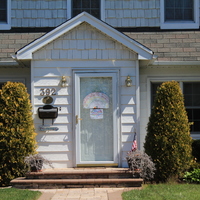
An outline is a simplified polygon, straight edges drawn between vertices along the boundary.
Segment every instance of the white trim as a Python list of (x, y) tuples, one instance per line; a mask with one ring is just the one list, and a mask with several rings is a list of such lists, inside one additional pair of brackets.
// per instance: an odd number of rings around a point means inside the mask
[(101, 0), (100, 11), (101, 20), (104, 21), (105, 21), (105, 0)]
[(67, 19), (70, 19), (72, 16), (72, 5), (71, 1), (73, 0), (67, 0)]
[(137, 122), (136, 120), (137, 127), (136, 125), (136, 130), (135, 130), (137, 134), (138, 148), (141, 149), (142, 145), (140, 143), (141, 139), (140, 138), (140, 83), (139, 76), (140, 78), (139, 73), (139, 61), (136, 61), (136, 110), (137, 108), (136, 112), (136, 116)]
[(199, 27), (199, 0), (194, 0), (194, 21), (186, 21), (180, 22), (182, 21), (172, 22), (166, 22), (165, 20), (165, 16), (164, 1), (166, 0), (160, 0), (160, 25), (161, 29), (198, 29)]
[[(105, 0), (101, 0), (100, 9), (100, 19), (103, 21), (105, 21)], [(72, 17), (72, 0), (67, 0), (67, 19), (71, 19)]]
[(198, 66), (200, 65), (200, 61), (156, 61), (150, 65), (148, 66), (193, 66), (197, 65)]
[(100, 31), (104, 33), (115, 40), (121, 43), (125, 46), (134, 51), (137, 52), (139, 58), (150, 60), (153, 58), (153, 53), (152, 51), (141, 44), (132, 39), (120, 32), (108, 25), (102, 21), (101, 21), (89, 14), (85, 12), (83, 12), (80, 14), (56, 28), (50, 32), (21, 49), (16, 53), (15, 58), (19, 60), (32, 59), (32, 54), (36, 51), (57, 38), (76, 27), (81, 24), (81, 23), (86, 22)]
[[(117, 88), (118, 88), (119, 80), (118, 81), (119, 71), (117, 70), (110, 70), (106, 72), (102, 70), (95, 70), (95, 73), (93, 70), (89, 71), (79, 70), (74, 70), (73, 74), (74, 80), (74, 96), (73, 98), (75, 103), (74, 108), (73, 126), (74, 134), (74, 141), (75, 145), (76, 157), (75, 166), (78, 164), (101, 164), (118, 163), (118, 165), (120, 165), (119, 152), (120, 152), (119, 141), (120, 134), (119, 129), (119, 124), (118, 126), (119, 120), (119, 110), (118, 112), (119, 104), (118, 106), (119, 94)], [(114, 161), (81, 161), (80, 154), (80, 138), (78, 137), (80, 132), (80, 123), (76, 125), (75, 119), (76, 121), (75, 116), (80, 114), (80, 100), (79, 96), (80, 88), (80, 77), (112, 77), (112, 84), (113, 96), (115, 96), (118, 98), (113, 98), (113, 157)]]
[(7, 22), (3, 23), (2, 21), (0, 24), (0, 30), (10, 30), (11, 28), (11, 0), (7, 0)]

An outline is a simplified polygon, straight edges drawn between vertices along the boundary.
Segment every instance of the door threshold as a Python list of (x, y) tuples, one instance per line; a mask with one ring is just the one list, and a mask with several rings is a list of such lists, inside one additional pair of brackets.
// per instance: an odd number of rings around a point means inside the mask
[(77, 168), (82, 167), (118, 167), (118, 163), (111, 163), (107, 164), (77, 164)]

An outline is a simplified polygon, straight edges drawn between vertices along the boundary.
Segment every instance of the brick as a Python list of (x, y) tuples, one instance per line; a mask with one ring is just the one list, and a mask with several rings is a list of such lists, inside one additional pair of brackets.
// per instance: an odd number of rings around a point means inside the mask
[(175, 36), (177, 37), (175, 38), (189, 38), (189, 34), (179, 34)]
[(200, 43), (192, 43), (191, 42), (190, 47), (200, 47)]
[(176, 35), (171, 33), (167, 34), (163, 34), (165, 35), (163, 36), (165, 39), (170, 38), (176, 38)]
[(22, 38), (21, 34), (15, 34), (17, 33), (10, 35), (9, 34), (9, 39), (21, 39)]
[(174, 57), (174, 58), (169, 59), (172, 61), (183, 61), (183, 58), (178, 57)]
[(184, 48), (188, 47), (189, 48), (190, 47), (190, 43), (186, 43), (182, 42), (184, 43), (177, 43), (177, 45), (176, 43), (177, 47), (181, 47), (179, 48), (184, 47), (182, 48), (186, 47)]
[(15, 41), (17, 42), (15, 43), (26, 44), (27, 44), (28, 41), (25, 39), (20, 39)]
[(160, 48), (165, 47), (165, 44), (159, 43), (160, 44), (154, 43), (150, 44), (150, 47), (153, 48)]
[(182, 43), (184, 41), (181, 39), (169, 39), (169, 42), (167, 43)]
[(163, 39), (164, 38), (163, 35), (157, 34), (159, 35), (150, 35), (151, 39)]
[(177, 47), (177, 44), (175, 43), (169, 43), (167, 44), (161, 44), (165, 47), (173, 48)]
[(196, 48), (183, 48), (183, 51), (186, 52), (191, 52), (196, 51)]
[(200, 34), (189, 34), (189, 38), (200, 38)]
[(15, 49), (2, 49), (2, 53), (3, 52), (7, 53), (5, 52), (9, 53), (13, 52), (11, 53), (15, 52)]
[(158, 48), (158, 52), (171, 52), (171, 49), (169, 48)]
[(6, 34), (0, 34), (0, 40), (3, 40), (8, 39), (8, 35)]
[(2, 44), (12, 44), (16, 41), (14, 40), (9, 40), (5, 39), (7, 40), (2, 40)]
[(170, 41), (170, 39), (161, 39), (156, 41), (158, 42), (156, 43), (169, 43)]
[(175, 52), (183, 52), (183, 48), (172, 48), (172, 51)]

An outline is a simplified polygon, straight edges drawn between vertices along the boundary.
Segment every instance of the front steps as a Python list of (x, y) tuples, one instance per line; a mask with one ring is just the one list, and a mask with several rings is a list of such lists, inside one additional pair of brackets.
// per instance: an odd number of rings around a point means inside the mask
[(41, 172), (31, 172), (26, 174), (26, 177), (22, 177), (15, 179), (11, 181), (11, 185), (16, 188), (27, 189), (44, 189), (67, 188), (85, 188), (108, 187), (141, 187), (143, 180), (141, 179), (136, 179), (132, 177), (131, 171), (127, 168), (71, 168), (69, 169), (65, 169), (61, 170), (59, 169), (49, 170), (45, 170)]

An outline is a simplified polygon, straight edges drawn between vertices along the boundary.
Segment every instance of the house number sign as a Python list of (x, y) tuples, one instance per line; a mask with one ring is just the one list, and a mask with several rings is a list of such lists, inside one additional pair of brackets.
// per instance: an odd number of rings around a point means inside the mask
[(41, 91), (40, 96), (47, 96), (56, 95), (56, 89), (54, 88), (41, 88), (40, 91)]

